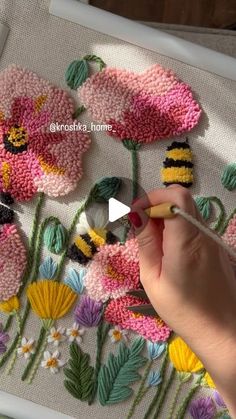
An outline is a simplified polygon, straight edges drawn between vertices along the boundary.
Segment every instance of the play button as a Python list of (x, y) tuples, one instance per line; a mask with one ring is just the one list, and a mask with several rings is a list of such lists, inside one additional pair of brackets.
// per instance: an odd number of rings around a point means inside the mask
[(118, 200), (114, 198), (110, 198), (109, 201), (108, 212), (108, 216), (109, 222), (114, 222), (118, 220), (129, 213), (131, 211), (130, 207), (124, 204)]

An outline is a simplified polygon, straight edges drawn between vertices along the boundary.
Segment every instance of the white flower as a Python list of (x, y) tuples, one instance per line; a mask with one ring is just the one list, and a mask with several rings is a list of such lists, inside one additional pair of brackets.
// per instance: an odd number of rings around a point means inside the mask
[(71, 342), (76, 341), (79, 345), (82, 341), (82, 337), (84, 334), (85, 330), (84, 328), (80, 328), (79, 324), (75, 322), (72, 327), (73, 328), (69, 328), (66, 330), (66, 334), (69, 338), (69, 342)]
[(116, 343), (124, 339), (125, 341), (128, 340), (128, 335), (127, 337), (128, 331), (123, 329), (122, 330), (119, 326), (115, 326), (114, 328), (109, 331), (109, 333), (108, 333), (111, 339), (112, 343)]
[(66, 328), (58, 327), (57, 329), (54, 327), (50, 329), (50, 335), (48, 337), (48, 343), (52, 343), (55, 345), (53, 346), (58, 346), (61, 342), (65, 340), (65, 335), (64, 337), (65, 329)]
[(50, 372), (55, 373), (57, 373), (58, 372), (60, 368), (64, 366), (66, 362), (62, 360), (59, 359), (60, 355), (59, 351), (57, 349), (52, 355), (49, 351), (45, 351), (44, 354), (44, 359), (41, 363), (41, 365), (43, 368), (50, 369)]
[(21, 356), (24, 356), (25, 359), (29, 359), (32, 353), (33, 355), (35, 351), (34, 348), (34, 344), (35, 340), (32, 338), (31, 338), (28, 340), (27, 338), (23, 337), (21, 341), (21, 346), (17, 349), (17, 353)]

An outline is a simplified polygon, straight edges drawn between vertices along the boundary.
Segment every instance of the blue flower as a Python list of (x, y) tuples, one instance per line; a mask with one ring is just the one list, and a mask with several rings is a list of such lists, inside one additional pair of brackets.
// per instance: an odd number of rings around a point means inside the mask
[(162, 378), (159, 371), (152, 371), (149, 373), (148, 380), (148, 385), (149, 387), (153, 386), (157, 386), (162, 382)]
[(41, 264), (39, 268), (39, 272), (42, 278), (48, 279), (52, 279), (54, 277), (57, 270), (57, 263), (53, 261), (53, 259), (49, 256), (45, 258), (42, 264)]
[(151, 360), (158, 359), (156, 358), (160, 357), (165, 350), (166, 348), (166, 344), (162, 342), (158, 342), (154, 343), (150, 341), (147, 341), (147, 343), (148, 355)]
[(68, 273), (68, 277), (66, 279), (65, 277), (64, 283), (69, 286), (70, 286), (72, 290), (79, 294), (82, 294), (84, 289), (84, 278), (87, 272), (87, 270), (85, 269), (81, 269), (78, 273), (75, 269), (71, 268), (70, 268)]

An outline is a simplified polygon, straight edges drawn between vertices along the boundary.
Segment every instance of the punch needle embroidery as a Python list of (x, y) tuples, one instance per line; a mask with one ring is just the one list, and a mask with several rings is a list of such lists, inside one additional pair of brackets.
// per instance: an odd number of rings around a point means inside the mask
[(161, 170), (161, 176), (163, 184), (166, 186), (173, 184), (178, 184), (188, 188), (193, 184), (193, 171), (192, 152), (189, 145), (188, 141), (183, 142), (175, 141), (167, 148), (165, 161), (163, 163), (163, 167)]
[(73, 104), (72, 100), (65, 91), (53, 86), (47, 81), (39, 77), (31, 71), (12, 65), (0, 73), (0, 108), (1, 112), (0, 125), (0, 141), (2, 145), (0, 155), (0, 190), (9, 193), (17, 200), (22, 201), (29, 200), (38, 191), (54, 197), (67, 194), (74, 189), (82, 175), (82, 165), (81, 161), (82, 155), (89, 148), (90, 140), (87, 134), (77, 131), (69, 132), (50, 132), (50, 123), (72, 124)]

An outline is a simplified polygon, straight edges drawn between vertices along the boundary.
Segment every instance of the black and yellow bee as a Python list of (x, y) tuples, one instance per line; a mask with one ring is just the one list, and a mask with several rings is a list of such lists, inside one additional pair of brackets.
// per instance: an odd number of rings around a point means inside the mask
[(167, 186), (173, 184), (177, 184), (181, 185), (185, 187), (190, 187), (193, 183), (193, 171), (192, 152), (188, 143), (188, 139), (184, 142), (179, 142), (175, 141), (167, 148), (165, 161), (163, 163), (163, 167), (161, 170), (161, 177), (163, 184)]
[(73, 243), (68, 250), (67, 254), (70, 259), (77, 262), (81, 264), (87, 264), (93, 257), (99, 247), (105, 244), (113, 244), (117, 242), (117, 237), (110, 231), (105, 228), (105, 222), (94, 222), (94, 220), (88, 223), (86, 216), (83, 214), (77, 227), (77, 235), (76, 235)]

